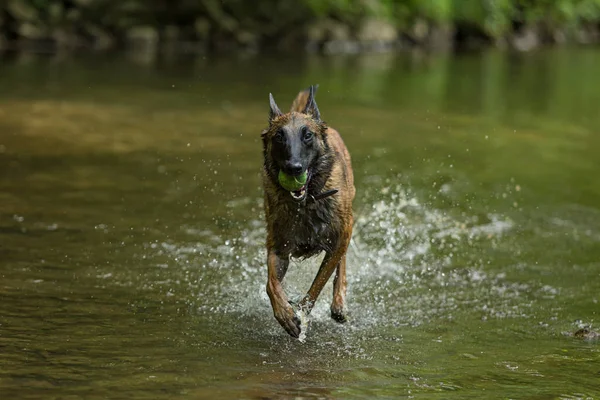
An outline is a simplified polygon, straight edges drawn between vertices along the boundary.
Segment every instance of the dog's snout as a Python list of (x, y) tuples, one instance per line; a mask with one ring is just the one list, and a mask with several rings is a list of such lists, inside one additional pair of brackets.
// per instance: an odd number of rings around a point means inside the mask
[(301, 174), (303, 170), (302, 165), (301, 163), (297, 162), (287, 162), (284, 168), (284, 172), (288, 174), (293, 176)]

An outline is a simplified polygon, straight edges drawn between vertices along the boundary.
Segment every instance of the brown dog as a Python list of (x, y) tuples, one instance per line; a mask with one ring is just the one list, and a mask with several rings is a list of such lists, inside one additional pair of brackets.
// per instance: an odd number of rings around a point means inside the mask
[[(282, 281), (287, 271), (290, 258), (307, 258), (325, 251), (325, 256), (310, 289), (298, 305), (307, 315), (311, 311), (317, 298), (332, 274), (336, 269), (331, 315), (333, 319), (341, 323), (346, 321), (345, 297), (346, 293), (346, 252), (351, 238), (353, 223), (352, 203), (355, 193), (350, 156), (338, 132), (322, 121), (314, 98), (316, 85), (298, 94), (289, 113), (282, 113), (270, 94), (269, 127), (262, 132), (264, 160), (263, 176), (264, 202), (267, 226), (268, 274), (267, 290), (275, 317), (285, 330), (293, 337), (299, 337), (301, 331), (300, 322), (282, 287)], [(288, 191), (281, 186), (278, 179), (281, 170), (289, 176), (302, 176), (306, 171), (308, 178), (304, 186), (295, 191)]]

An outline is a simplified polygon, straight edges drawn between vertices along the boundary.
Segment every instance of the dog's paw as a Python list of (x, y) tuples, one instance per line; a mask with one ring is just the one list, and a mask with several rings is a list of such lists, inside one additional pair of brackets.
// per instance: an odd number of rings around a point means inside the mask
[(301, 320), (295, 312), (292, 307), (288, 306), (281, 308), (274, 313), (275, 317), (280, 324), (287, 332), (291, 336), (295, 338), (299, 338), (301, 331)]
[(333, 305), (332, 304), (331, 311), (331, 318), (337, 322), (339, 323), (343, 323), (347, 322), (348, 318), (347, 317), (347, 313), (344, 309), (343, 307), (337, 307)]

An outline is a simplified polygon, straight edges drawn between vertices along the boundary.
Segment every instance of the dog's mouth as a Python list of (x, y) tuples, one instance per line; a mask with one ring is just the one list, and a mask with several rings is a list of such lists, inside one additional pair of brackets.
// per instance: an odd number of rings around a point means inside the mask
[(290, 191), (290, 193), (293, 199), (297, 201), (301, 201), (305, 199), (306, 197), (306, 188), (304, 187), (297, 191)]
[(291, 191), (289, 192), (291, 196), (294, 200), (299, 202), (305, 200), (307, 196), (307, 188), (311, 178), (311, 172), (309, 168), (307, 171), (308, 176), (306, 181), (304, 185), (299, 189), (295, 191)]

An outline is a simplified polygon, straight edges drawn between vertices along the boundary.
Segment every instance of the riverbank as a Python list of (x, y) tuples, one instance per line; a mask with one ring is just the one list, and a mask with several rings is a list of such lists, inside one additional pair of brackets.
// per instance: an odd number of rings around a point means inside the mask
[(255, 2), (206, 0), (194, 2), (156, 0), (152, 1), (68, 0), (44, 1), (11, 0), (0, 6), (0, 50), (70, 51), (83, 49), (101, 51), (120, 49), (132, 49), (152, 51), (174, 51), (186, 53), (286, 51), (291, 52), (354, 53), (368, 51), (389, 51), (416, 48), (439, 50), (462, 48), (500, 47), (526, 51), (542, 46), (568, 43), (587, 44), (600, 44), (600, 0), (563, 0), (548, 4), (533, 0), (526, 6), (514, 0), (486, 1), (439, 0), (435, 2), (423, 2), (367, 0), (353, 2), (345, 1), (288, 0), (278, 1), (263, 0)]

